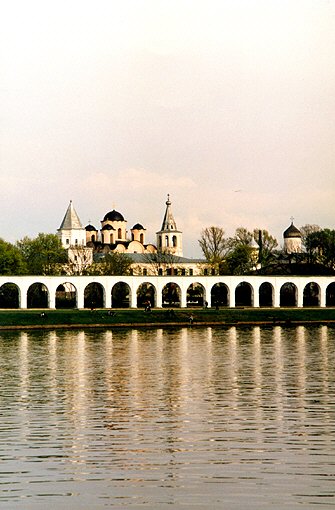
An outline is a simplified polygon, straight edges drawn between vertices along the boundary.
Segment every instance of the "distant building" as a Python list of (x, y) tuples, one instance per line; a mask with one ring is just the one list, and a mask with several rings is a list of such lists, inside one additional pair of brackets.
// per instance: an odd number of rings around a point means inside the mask
[(283, 234), (284, 242), (284, 252), (288, 254), (298, 253), (302, 253), (302, 235), (299, 229), (295, 227), (292, 219), (291, 225), (285, 230)]

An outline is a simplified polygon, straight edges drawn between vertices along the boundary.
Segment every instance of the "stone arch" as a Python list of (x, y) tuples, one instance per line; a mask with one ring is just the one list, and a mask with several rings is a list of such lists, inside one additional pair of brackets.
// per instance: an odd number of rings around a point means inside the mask
[(148, 282), (142, 282), (137, 289), (137, 306), (138, 308), (146, 306), (148, 302), (150, 303), (152, 307), (156, 306), (156, 301), (157, 293), (156, 289), (154, 285)]
[(252, 285), (247, 282), (244, 281), (239, 283), (235, 289), (235, 306), (253, 306), (253, 289)]
[(48, 288), (44, 284), (39, 282), (35, 282), (28, 288), (27, 295), (27, 308), (49, 308), (49, 293)]
[(280, 306), (283, 307), (296, 307), (297, 305), (297, 299), (298, 293), (297, 288), (295, 284), (291, 282), (287, 282), (281, 286), (280, 291)]
[(59, 285), (56, 290), (55, 303), (56, 309), (68, 309), (77, 307), (77, 289), (73, 284), (68, 282), (64, 282), (64, 283)]
[(223, 283), (217, 283), (212, 286), (211, 291), (211, 306), (213, 307), (226, 306), (224, 307), (229, 306), (229, 289), (227, 285)]
[(84, 308), (103, 308), (105, 304), (105, 289), (100, 283), (96, 282), (91, 282), (85, 287), (84, 292)]
[(274, 298), (274, 288), (272, 284), (268, 282), (264, 282), (260, 285), (259, 290), (259, 306), (262, 307), (271, 307), (273, 306)]
[(126, 283), (121, 281), (116, 283), (113, 287), (111, 293), (111, 303), (113, 308), (129, 308), (131, 305), (131, 291), (130, 286)]
[(178, 284), (174, 282), (170, 282), (163, 287), (162, 292), (162, 306), (171, 308), (176, 307), (180, 307), (181, 305), (181, 290)]
[(187, 306), (191, 307), (196, 306), (196, 307), (203, 306), (206, 299), (206, 291), (203, 285), (197, 282), (189, 285), (187, 289), (186, 298)]
[(326, 289), (326, 306), (331, 307), (335, 307), (335, 282), (333, 282), (329, 284)]
[(306, 307), (316, 306), (320, 306), (320, 289), (319, 285), (315, 282), (309, 282), (305, 287), (303, 293), (303, 306)]
[(20, 290), (18, 286), (13, 283), (9, 282), (4, 284), (0, 287), (0, 308), (11, 308), (15, 309), (19, 308), (20, 304)]

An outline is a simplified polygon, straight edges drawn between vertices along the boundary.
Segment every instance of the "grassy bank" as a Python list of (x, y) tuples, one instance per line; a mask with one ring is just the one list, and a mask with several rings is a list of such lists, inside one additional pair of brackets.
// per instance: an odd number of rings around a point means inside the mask
[(106, 309), (92, 310), (0, 310), (0, 329), (22, 328), (85, 327), (115, 327), (168, 326), (189, 325), (191, 314), (193, 318), (193, 326), (248, 324), (280, 324), (291, 325), (305, 323), (335, 323), (335, 308), (312, 308), (296, 309), (272, 308), (264, 309), (244, 308), (222, 309), (218, 310), (212, 309), (175, 309), (171, 311), (164, 309), (154, 309), (150, 312), (146, 312), (142, 309), (112, 309), (111, 314)]

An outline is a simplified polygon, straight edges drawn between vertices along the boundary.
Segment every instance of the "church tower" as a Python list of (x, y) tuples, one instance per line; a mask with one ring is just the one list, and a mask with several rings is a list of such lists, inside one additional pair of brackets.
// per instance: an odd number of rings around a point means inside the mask
[(171, 205), (170, 196), (167, 194), (166, 209), (162, 225), (161, 230), (156, 233), (157, 243), (157, 247), (158, 251), (166, 252), (178, 256), (183, 257), (182, 240), (182, 232), (178, 230), (171, 209)]
[(82, 225), (77, 213), (74, 208), (71, 200), (68, 207), (63, 220), (57, 232), (60, 239), (63, 247), (66, 249), (77, 246), (86, 246), (86, 232)]

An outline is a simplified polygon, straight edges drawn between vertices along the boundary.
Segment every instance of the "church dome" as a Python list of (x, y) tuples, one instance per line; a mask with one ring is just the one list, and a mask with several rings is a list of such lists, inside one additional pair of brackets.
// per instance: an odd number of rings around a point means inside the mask
[(290, 226), (284, 231), (283, 235), (284, 239), (293, 238), (301, 238), (302, 236), (302, 235), (299, 229), (293, 225), (293, 221)]
[(112, 210), (106, 214), (103, 220), (104, 221), (125, 221), (123, 215), (117, 211), (116, 210)]
[(101, 229), (102, 230), (115, 230), (114, 227), (109, 224), (104, 225)]
[(132, 228), (132, 230), (145, 230), (143, 226), (139, 223), (136, 223)]
[(87, 231), (97, 231), (96, 229), (93, 225), (89, 224), (85, 227), (86, 232)]

